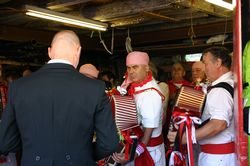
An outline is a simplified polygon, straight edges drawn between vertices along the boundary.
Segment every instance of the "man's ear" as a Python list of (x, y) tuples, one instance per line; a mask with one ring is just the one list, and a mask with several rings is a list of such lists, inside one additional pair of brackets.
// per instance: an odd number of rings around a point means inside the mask
[(77, 54), (79, 58), (80, 56), (82, 47), (80, 45), (77, 50)]
[(222, 65), (222, 60), (218, 58), (216, 61), (216, 65), (217, 67), (221, 67)]
[(48, 47), (48, 57), (49, 55), (50, 59), (53, 59), (52, 52), (51, 54), (51, 49), (52, 48)]
[(77, 67), (79, 63), (81, 51), (81, 47), (79, 46), (80, 47), (76, 48), (76, 52), (75, 50), (73, 54), (73, 59), (72, 60), (75, 68), (77, 68)]

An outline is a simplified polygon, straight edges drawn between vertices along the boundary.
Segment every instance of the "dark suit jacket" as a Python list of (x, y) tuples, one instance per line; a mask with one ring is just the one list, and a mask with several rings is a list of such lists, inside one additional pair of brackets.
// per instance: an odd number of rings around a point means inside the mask
[[(95, 159), (99, 159), (112, 153), (116, 148), (118, 144), (118, 138), (114, 121), (112, 117), (111, 106), (105, 92), (105, 86), (104, 82), (88, 78), (78, 72), (70, 65), (61, 63), (45, 64), (40, 70), (27, 77), (21, 78), (9, 86), (8, 103), (6, 109), (3, 114), (3, 118), (0, 124), (0, 154), (6, 154), (9, 152), (18, 150), (22, 146), (22, 155), (21, 166), (72, 166), (95, 165)], [(92, 138), (95, 130), (97, 138), (95, 147), (92, 143)]]

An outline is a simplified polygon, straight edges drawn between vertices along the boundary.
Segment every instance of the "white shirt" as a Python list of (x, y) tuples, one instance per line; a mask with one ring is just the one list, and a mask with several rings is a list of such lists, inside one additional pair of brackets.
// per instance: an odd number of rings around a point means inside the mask
[[(202, 115), (202, 121), (204, 121), (210, 118), (211, 119), (225, 120), (227, 123), (227, 127), (225, 130), (218, 134), (210, 138), (209, 138), (199, 141), (200, 144), (219, 144), (231, 142), (235, 140), (234, 124), (233, 105), (234, 104), (233, 99), (230, 94), (226, 89), (222, 88), (212, 88), (208, 94), (207, 95), (204, 111)], [(227, 72), (211, 84), (215, 85), (221, 82), (226, 82), (233, 87), (234, 82), (233, 79), (232, 72)]]
[[(162, 115), (163, 111), (162, 104), (162, 98), (156, 90), (150, 89), (138, 94), (135, 94), (134, 97), (138, 113), (139, 118), (139, 122), (141, 123), (144, 128), (154, 128), (153, 132), (152, 133), (152, 137), (156, 137), (160, 135), (162, 131)], [(154, 79), (153, 80), (140, 87), (136, 87), (134, 91), (144, 90), (142, 89), (153, 88), (151, 87), (158, 89), (160, 92), (160, 89), (158, 85)]]
[[(134, 95), (134, 99), (136, 104), (137, 109), (139, 118), (139, 121), (142, 125), (142, 127), (147, 128), (154, 128), (152, 133), (152, 137), (156, 137), (160, 135), (162, 131), (162, 115), (163, 111), (162, 104), (162, 98), (156, 90), (151, 89)], [(157, 166), (164, 166), (166, 165), (165, 158), (165, 154), (164, 143), (161, 144), (153, 147), (146, 147), (149, 152), (151, 156), (154, 161), (154, 165)], [(135, 91), (143, 90), (149, 88), (155, 88), (160, 91), (160, 89), (158, 85), (154, 79), (152, 81), (148, 82), (144, 85), (141, 87), (137, 87), (136, 86)], [(125, 166), (134, 166), (134, 162), (130, 162)]]

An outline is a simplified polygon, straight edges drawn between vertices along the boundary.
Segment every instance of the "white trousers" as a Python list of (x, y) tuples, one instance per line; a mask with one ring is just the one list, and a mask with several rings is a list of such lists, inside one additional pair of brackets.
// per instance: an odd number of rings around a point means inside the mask
[[(155, 166), (166, 166), (166, 162), (165, 153), (164, 144), (162, 143), (163, 144), (153, 147), (147, 147), (148, 150), (151, 156), (154, 161)], [(134, 166), (134, 161), (132, 161), (130, 162), (124, 165), (127, 166)]]
[(198, 165), (199, 166), (236, 166), (236, 157), (235, 153), (225, 154), (210, 154), (202, 152), (201, 152), (199, 156)]

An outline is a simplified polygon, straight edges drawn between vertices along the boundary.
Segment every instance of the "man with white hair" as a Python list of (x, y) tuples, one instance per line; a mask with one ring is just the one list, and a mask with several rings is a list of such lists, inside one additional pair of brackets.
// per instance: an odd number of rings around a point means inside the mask
[(133, 96), (135, 101), (140, 124), (141, 124), (141, 128), (144, 134), (142, 138), (139, 139), (139, 144), (136, 149), (135, 161), (129, 162), (125, 160), (124, 154), (118, 153), (113, 153), (113, 158), (116, 162), (121, 163), (128, 163), (125, 165), (141, 165), (148, 166), (152, 165), (161, 166), (165, 166), (165, 153), (162, 132), (162, 121), (163, 109), (162, 104), (164, 97), (158, 85), (152, 76), (149, 66), (149, 57), (147, 53), (143, 52), (136, 51), (128, 54), (126, 59), (127, 73), (127, 77), (121, 87), (125, 88), (130, 87), (128, 91), (129, 95)]
[[(234, 90), (234, 84), (233, 75), (231, 69), (232, 60), (229, 54), (229, 50), (223, 47), (212, 47), (203, 51), (202, 61), (205, 65), (205, 71), (207, 78), (211, 83), (211, 86), (209, 87), (203, 112), (201, 117), (202, 121), (202, 125), (195, 131), (195, 135), (196, 139), (199, 143), (201, 148), (201, 152), (199, 155), (198, 166), (213, 166), (217, 165), (226, 166), (236, 166), (235, 139), (234, 106), (233, 96)], [(176, 136), (176, 132), (169, 132), (168, 137), (171, 142), (174, 142)], [(182, 139), (182, 143), (186, 145), (186, 135), (184, 132)]]
[(198, 82), (205, 82), (205, 77), (206, 79), (205, 72), (205, 66), (203, 62), (199, 61), (195, 62), (194, 62), (192, 66), (192, 83), (194, 84)]

